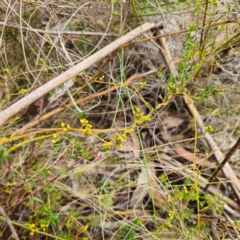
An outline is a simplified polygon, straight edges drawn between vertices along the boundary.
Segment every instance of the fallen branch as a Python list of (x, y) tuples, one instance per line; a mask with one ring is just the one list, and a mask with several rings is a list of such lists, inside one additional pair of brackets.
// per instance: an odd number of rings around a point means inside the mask
[(87, 69), (95, 64), (125, 44), (129, 42), (142, 34), (155, 27), (158, 25), (154, 23), (145, 23), (132, 31), (116, 40), (97, 52), (90, 56), (86, 59), (61, 74), (40, 87), (23, 98), (6, 109), (0, 113), (0, 127), (9, 119), (34, 102), (46, 94), (62, 84), (67, 81), (71, 79), (81, 72)]

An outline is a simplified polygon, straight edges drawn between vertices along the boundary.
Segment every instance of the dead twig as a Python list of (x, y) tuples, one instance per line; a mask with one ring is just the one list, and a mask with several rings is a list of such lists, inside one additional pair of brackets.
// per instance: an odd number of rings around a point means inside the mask
[(15, 240), (20, 240), (20, 238), (19, 238), (17, 233), (10, 219), (2, 207), (0, 205), (0, 213), (5, 219), (12, 233), (12, 236), (13, 234)]
[(23, 109), (60, 85), (76, 76), (76, 75), (92, 66), (118, 49), (125, 44), (156, 26), (158, 25), (154, 23), (145, 23), (132, 31), (116, 40), (97, 52), (90, 56), (86, 59), (69, 69), (40, 87), (23, 98), (6, 109), (0, 113), (0, 127), (10, 118), (21, 111)]
[[(119, 37), (119, 34), (111, 33), (94, 32), (82, 31), (65, 31), (51, 30), (47, 30), (32, 28), (30, 25), (27, 27), (22, 26), (15, 24), (8, 23), (0, 21), (0, 25), (4, 27), (19, 29), (23, 31), (33, 32), (37, 33), (57, 35), (80, 35), (99, 36), (115, 37)], [(238, 20), (225, 20), (227, 21), (223, 21), (215, 23), (210, 25), (207, 25), (203, 28), (206, 28), (218, 26), (226, 24), (237, 23), (238, 23)], [(167, 34), (170, 36), (175, 35), (176, 35), (188, 32), (188, 30), (186, 29), (178, 31)]]
[(121, 35), (124, 29), (124, 27), (126, 23), (127, 17), (128, 17), (130, 4), (130, 0), (127, 0), (124, 7), (125, 11), (124, 10), (124, 15), (123, 20), (121, 26), (120, 25), (119, 35)]
[[(208, 180), (209, 184), (212, 181), (214, 181), (214, 179), (217, 174), (224, 166), (230, 159), (231, 157), (238, 148), (239, 148), (240, 144), (240, 137), (235, 144), (227, 154), (223, 161), (219, 164), (213, 173)], [(209, 185), (208, 183), (204, 189), (204, 191), (206, 191)]]
[(164, 36), (164, 32), (158, 28), (154, 28), (152, 29), (154, 36), (161, 36), (156, 40), (160, 49), (164, 60), (166, 65), (167, 66), (169, 67), (169, 71), (175, 75), (176, 76), (178, 75), (175, 65), (172, 58), (168, 47), (167, 46), (166, 40)]
[(214, 240), (219, 240), (221, 239), (218, 234), (217, 229), (217, 224), (218, 220), (217, 218), (217, 214), (215, 210), (213, 210), (212, 213), (214, 217), (212, 221), (210, 223), (212, 236)]
[(62, 34), (67, 35), (81, 35), (98, 36), (116, 37), (120, 37), (119, 36), (118, 34), (110, 33), (95, 32), (81, 31), (66, 31), (48, 30), (39, 29), (28, 27), (26, 27), (14, 24), (11, 24), (3, 22), (0, 21), (0, 25), (11, 28), (20, 29), (25, 31), (38, 33), (47, 34), (58, 35)]

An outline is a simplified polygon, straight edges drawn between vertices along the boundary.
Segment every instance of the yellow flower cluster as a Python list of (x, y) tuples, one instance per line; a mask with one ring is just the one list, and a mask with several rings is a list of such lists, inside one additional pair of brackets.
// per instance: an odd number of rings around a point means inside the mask
[(112, 147), (117, 146), (115, 147), (119, 147), (121, 148), (126, 140), (127, 139), (127, 135), (134, 131), (133, 129), (127, 129), (129, 130), (125, 130), (123, 133), (119, 134), (116, 134), (113, 138), (111, 142), (105, 142), (103, 145), (104, 148), (106, 149), (110, 149)]
[(171, 222), (170, 221), (166, 221), (168, 222), (165, 222), (165, 226), (169, 228), (173, 227), (172, 226)]
[(69, 132), (67, 131), (71, 130), (71, 128), (69, 124), (61, 123), (62, 130), (65, 132)]
[(72, 78), (72, 82), (73, 80), (74, 84), (77, 80), (77, 76), (76, 76)]
[(46, 231), (47, 227), (48, 229), (48, 224), (46, 223), (41, 223), (40, 226), (43, 230), (44, 231)]
[[(66, 124), (62, 122), (61, 125), (62, 130), (66, 133), (67, 132), (72, 129), (69, 124)], [(59, 135), (55, 133), (53, 133), (52, 136), (53, 140), (52, 138), (52, 142), (53, 144), (57, 143), (58, 139), (59, 141)]]
[(99, 81), (100, 79), (101, 83), (104, 79), (104, 75), (103, 75), (99, 77)]
[(151, 120), (149, 116), (145, 116), (143, 112), (141, 112), (140, 108), (137, 107), (133, 112), (134, 119), (134, 123), (137, 125), (143, 125)]
[(92, 129), (92, 125), (90, 124), (89, 123), (87, 119), (81, 119), (80, 121), (81, 127), (81, 131), (80, 129), (81, 133), (86, 134), (91, 134), (92, 130), (90, 129)]
[(9, 68), (4, 68), (4, 73), (8, 75), (10, 74), (10, 72)]
[(172, 219), (173, 219), (175, 215), (175, 211), (171, 210), (168, 215), (169, 215), (169, 218)]
[(37, 230), (36, 225), (34, 224), (29, 224), (28, 228), (29, 226), (30, 235), (33, 236)]
[(213, 132), (214, 130), (214, 128), (210, 125), (208, 126), (206, 126), (205, 129), (206, 132)]
[(103, 145), (104, 150), (105, 149), (109, 149), (115, 145), (111, 142), (105, 142)]
[(59, 136), (58, 135), (54, 133), (53, 135), (52, 133), (53, 140), (52, 138), (52, 143), (55, 144), (58, 140)]
[(141, 89), (145, 87), (146, 85), (146, 81), (144, 82), (140, 82), (139, 85), (140, 90)]
[(21, 94), (26, 94), (27, 90), (26, 89), (22, 89), (18, 92)]

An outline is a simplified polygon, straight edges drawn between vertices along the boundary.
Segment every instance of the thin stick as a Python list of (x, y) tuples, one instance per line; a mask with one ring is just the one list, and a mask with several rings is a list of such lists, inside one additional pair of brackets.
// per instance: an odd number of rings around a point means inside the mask
[(129, 10), (130, 0), (127, 0), (126, 4), (125, 2), (124, 11), (124, 16), (120, 27), (119, 34), (120, 35), (121, 35), (124, 29), (124, 27), (126, 23), (127, 18), (130, 11)]
[[(235, 144), (227, 154), (223, 161), (220, 163), (213, 173), (208, 180), (209, 183), (212, 181), (214, 181), (214, 179), (217, 174), (224, 166), (230, 159), (231, 157), (234, 153), (239, 147), (240, 143), (240, 136), (238, 140)], [(208, 188), (209, 184), (204, 188), (204, 190), (205, 192)]]
[(19, 238), (17, 233), (10, 219), (2, 207), (0, 205), (0, 213), (5, 219), (12, 233), (12, 236), (13, 234), (15, 240), (20, 240), (20, 238)]
[(48, 30), (38, 29), (29, 27), (25, 27), (14, 24), (11, 24), (3, 22), (0, 21), (0, 25), (11, 28), (20, 29), (26, 31), (38, 33), (49, 34), (54, 35), (58, 35), (62, 34), (67, 35), (82, 35), (99, 36), (115, 37), (119, 37), (119, 34), (111, 33), (94, 32), (82, 31), (66, 31)]
[(119, 48), (130, 41), (151, 29), (152, 28), (158, 25), (154, 23), (146, 23), (144, 24), (125, 35), (116, 40), (97, 52), (90, 56), (86, 59), (76, 65), (40, 87), (23, 98), (6, 109), (0, 113), (0, 127), (10, 118), (21, 111), (23, 109), (31, 104), (40, 98), (60, 85), (76, 76), (79, 73), (87, 69), (106, 57)]
[(178, 76), (178, 74), (174, 63), (172, 58), (168, 46), (167, 48), (166, 38), (164, 36), (164, 32), (161, 30), (157, 28), (154, 28), (152, 29), (154, 36), (161, 36), (156, 40), (158, 43), (161, 50), (162, 55), (166, 65), (167, 66), (169, 67), (169, 71), (175, 75), (176, 76)]
[[(6, 27), (18, 29), (25, 31), (39, 33), (57, 35), (61, 34), (68, 35), (81, 35), (104, 36), (102, 35), (109, 37), (119, 37), (119, 34), (111, 33), (94, 32), (82, 31), (64, 31), (50, 30), (46, 30), (34, 28), (30, 27), (32, 26), (26, 27), (15, 24), (8, 23), (0, 21), (0, 25)], [(214, 27), (217, 26), (226, 24), (237, 23), (240, 21), (238, 20), (225, 20), (227, 21), (223, 21), (215, 23), (210, 25), (206, 25), (204, 28)], [(175, 32), (170, 33), (167, 35), (175, 35), (185, 33), (189, 31), (189, 30), (186, 29)], [(197, 28), (200, 29), (201, 29), (201, 27)]]

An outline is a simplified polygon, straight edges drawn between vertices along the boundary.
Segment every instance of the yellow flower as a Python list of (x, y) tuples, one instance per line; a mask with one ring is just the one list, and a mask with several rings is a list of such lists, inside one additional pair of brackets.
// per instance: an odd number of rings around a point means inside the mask
[(84, 134), (91, 134), (92, 125), (88, 123), (88, 120), (86, 119), (82, 119), (80, 120), (81, 128), (83, 129), (79, 130)]
[(103, 75), (99, 77), (99, 81), (100, 79), (101, 83), (104, 79), (104, 75)]
[(164, 224), (168, 227), (171, 228), (172, 226), (171, 222), (168, 221)]
[(55, 139), (59, 138), (58, 137), (58, 135), (54, 133), (53, 135), (52, 133), (52, 137)]
[(27, 90), (26, 89), (22, 89), (18, 92), (21, 94), (26, 94)]
[(29, 224), (30, 235), (33, 236), (37, 230), (36, 225), (34, 224)]
[(133, 112), (134, 119), (135, 121), (133, 122), (137, 125), (143, 125), (151, 120), (149, 116), (145, 116), (143, 112), (141, 112), (140, 108), (137, 107)]
[(171, 210), (168, 215), (169, 215), (170, 219), (173, 219), (175, 215), (175, 212), (172, 210)]
[(106, 142), (103, 144), (103, 148), (105, 149), (109, 149), (114, 145), (110, 142)]
[(208, 126), (206, 126), (205, 129), (206, 132), (213, 132), (214, 130), (214, 128), (210, 125)]
[(140, 82), (139, 85), (140, 89), (144, 88), (146, 86), (146, 82)]

